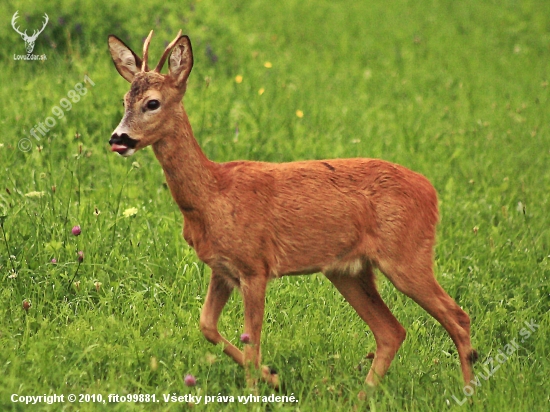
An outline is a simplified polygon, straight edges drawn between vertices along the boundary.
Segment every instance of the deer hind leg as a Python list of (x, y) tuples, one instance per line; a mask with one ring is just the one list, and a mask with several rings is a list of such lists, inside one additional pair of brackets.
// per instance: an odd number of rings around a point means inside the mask
[(431, 254), (422, 264), (414, 263), (404, 273), (388, 265), (381, 265), (380, 269), (387, 276), (397, 289), (414, 300), (443, 326), (450, 336), (457, 348), (459, 355), (464, 382), (469, 383), (472, 378), (472, 365), (478, 358), (477, 352), (472, 348), (470, 338), (470, 318), (446, 292), (439, 284), (434, 277), (431, 258)]
[(377, 347), (372, 365), (366, 379), (366, 384), (372, 387), (377, 386), (389, 367), (395, 355), (405, 338), (407, 332), (390, 311), (380, 296), (376, 288), (372, 266), (368, 264), (359, 274), (352, 276), (336, 272), (326, 273), (327, 277), (367, 324), (373, 333)]
[(208, 289), (207, 295), (201, 312), (200, 321), (200, 330), (208, 341), (216, 345), (222, 342), (224, 352), (232, 358), (243, 367), (243, 352), (232, 344), (219, 333), (217, 326), (220, 315), (230, 296), (233, 288), (227, 281), (213, 271)]
[(241, 282), (241, 290), (243, 298), (244, 308), (244, 327), (245, 333), (249, 335), (250, 340), (244, 349), (244, 362), (247, 384), (250, 387), (254, 387), (256, 383), (256, 379), (255, 375), (259, 371), (262, 379), (275, 388), (279, 387), (278, 375), (267, 366), (262, 366), (260, 369), (261, 357), (260, 344), (265, 305), (265, 298), (267, 283), (267, 277), (260, 275), (255, 275)]

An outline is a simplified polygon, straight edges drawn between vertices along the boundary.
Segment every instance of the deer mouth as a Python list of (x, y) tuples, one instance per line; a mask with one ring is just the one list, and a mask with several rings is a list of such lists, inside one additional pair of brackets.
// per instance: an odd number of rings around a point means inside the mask
[(120, 155), (125, 156), (129, 156), (135, 152), (135, 148), (138, 142), (137, 140), (131, 138), (125, 133), (119, 135), (114, 133), (108, 143), (111, 145), (111, 151), (116, 152)]

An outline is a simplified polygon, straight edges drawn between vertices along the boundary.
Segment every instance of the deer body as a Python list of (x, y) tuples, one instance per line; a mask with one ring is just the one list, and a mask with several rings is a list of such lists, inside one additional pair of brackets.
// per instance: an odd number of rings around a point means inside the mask
[[(247, 369), (248, 382), (253, 384), (252, 369), (259, 369), (263, 379), (277, 387), (279, 378), (266, 367), (260, 369), (260, 340), (266, 285), (272, 277), (323, 272), (370, 327), (376, 339), (377, 349), (366, 383), (374, 387), (387, 370), (405, 336), (405, 330), (385, 305), (375, 287), (373, 268), (379, 268), (399, 290), (415, 300), (445, 327), (458, 349), (465, 382), (471, 378), (471, 363), (477, 355), (470, 345), (470, 323), (468, 315), (441, 288), (433, 276), (433, 249), (438, 218), (436, 192), (426, 178), (401, 166), (377, 159), (342, 159), (277, 163), (242, 161), (216, 164), (206, 158), (195, 139), (181, 100), (192, 65), (192, 53), (188, 37), (179, 35), (167, 48), (154, 72), (147, 69), (147, 50), (151, 34), (145, 44), (143, 61), (114, 35), (109, 38), (110, 49), (117, 71), (133, 85), (125, 97), (126, 113), (111, 139), (112, 150), (126, 156), (150, 144), (164, 171), (168, 186), (184, 217), (184, 238), (202, 260), (212, 268), (212, 275), (200, 322), (201, 329), (207, 339), (215, 344), (222, 344), (226, 353)], [(217, 324), (222, 310), (235, 286), (242, 292), (245, 315), (245, 332), (251, 337), (243, 352), (218, 333)], [(160, 75), (160, 68), (171, 51), (169, 75)]]
[[(176, 156), (176, 151), (169, 149), (175, 159), (180, 159), (176, 176), (171, 170), (174, 165), (166, 165), (161, 151), (154, 145), (155, 152), (166, 173), (167, 182), (185, 220), (184, 238), (196, 250), (199, 258), (210, 266), (222, 269), (225, 264), (242, 269), (259, 265), (269, 278), (291, 274), (323, 272), (348, 266), (347, 272), (354, 275), (367, 260), (378, 267), (380, 260), (384, 261), (403, 253), (403, 244), (424, 245), (426, 250), (431, 253), (437, 216), (437, 202), (435, 191), (424, 177), (397, 165), (374, 159), (345, 159), (325, 161), (309, 161), (278, 164), (257, 162), (205, 163), (202, 178), (208, 177), (208, 191), (191, 194), (185, 183), (198, 181), (197, 170), (185, 163), (189, 158), (189, 152)], [(409, 260), (415, 256), (407, 256), (412, 250), (402, 257)], [(408, 242), (402, 242), (406, 237), (413, 238)], [(323, 240), (329, 235), (330, 242)]]

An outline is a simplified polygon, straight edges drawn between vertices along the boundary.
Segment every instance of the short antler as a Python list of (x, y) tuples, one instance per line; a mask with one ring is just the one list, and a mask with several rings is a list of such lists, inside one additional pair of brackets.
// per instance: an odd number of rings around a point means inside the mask
[(168, 56), (174, 47), (178, 40), (179, 40), (182, 33), (182, 30), (180, 29), (177, 34), (175, 38), (166, 48), (163, 54), (154, 70), (154, 72), (160, 73), (165, 62)]
[(153, 35), (153, 30), (151, 30), (148, 36), (145, 41), (143, 49), (143, 57), (141, 71), (145, 72), (149, 71), (148, 64), (148, 54), (150, 42)]

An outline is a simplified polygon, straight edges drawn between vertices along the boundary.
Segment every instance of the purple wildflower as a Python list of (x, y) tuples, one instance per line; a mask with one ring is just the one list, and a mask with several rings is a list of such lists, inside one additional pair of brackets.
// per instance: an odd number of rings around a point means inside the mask
[(250, 335), (247, 333), (242, 333), (240, 337), (241, 342), (246, 344), (250, 343)]
[(187, 374), (184, 378), (184, 382), (186, 386), (195, 386), (196, 384), (196, 379), (193, 375), (189, 374)]

